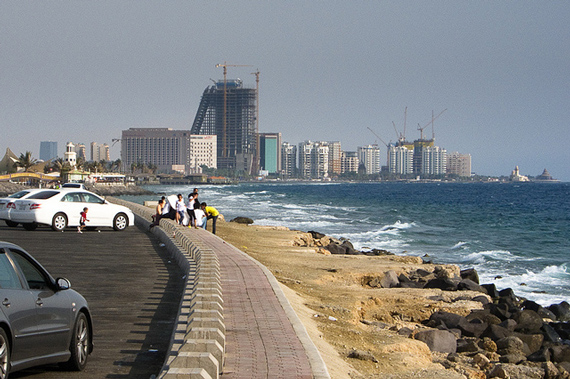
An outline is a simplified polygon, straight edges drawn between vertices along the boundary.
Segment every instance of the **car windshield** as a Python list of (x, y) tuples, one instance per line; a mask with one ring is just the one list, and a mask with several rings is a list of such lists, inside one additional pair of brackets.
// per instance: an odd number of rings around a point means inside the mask
[(43, 191), (36, 194), (30, 196), (28, 199), (48, 199), (58, 194), (60, 192), (56, 191)]
[(13, 198), (18, 199), (24, 196), (29, 193), (31, 191), (23, 190), (8, 196), (8, 198)]

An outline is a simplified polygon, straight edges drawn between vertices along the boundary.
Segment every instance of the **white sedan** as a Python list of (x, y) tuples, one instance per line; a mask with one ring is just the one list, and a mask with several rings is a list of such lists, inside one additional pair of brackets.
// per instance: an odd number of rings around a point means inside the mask
[[(4, 220), (7, 225), (11, 227), (15, 227), (19, 224), (11, 221), (10, 215), (11, 207), (16, 199), (24, 199), (38, 192), (42, 191), (42, 189), (25, 189), (12, 194), (5, 198), (0, 198), (0, 220)], [(12, 204), (10, 207), (8, 206), (11, 202)]]
[(129, 208), (111, 203), (91, 192), (80, 189), (61, 189), (57, 190), (44, 190), (36, 193), (25, 199), (14, 200), (10, 215), (12, 222), (21, 223), (26, 230), (35, 230), (39, 224), (51, 226), (53, 230), (62, 231), (67, 227), (74, 227), (79, 226), (80, 214), (84, 209), (88, 207), (86, 227), (112, 227), (118, 231), (122, 231), (128, 226), (134, 225), (134, 215)]

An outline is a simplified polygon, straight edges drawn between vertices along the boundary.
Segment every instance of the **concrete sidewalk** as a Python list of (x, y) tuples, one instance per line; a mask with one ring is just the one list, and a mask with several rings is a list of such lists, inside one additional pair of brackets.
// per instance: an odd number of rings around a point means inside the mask
[(218, 237), (201, 229), (192, 229), (192, 239), (198, 244), (214, 251), (220, 263), (224, 303), (224, 315), (226, 327), (226, 351), (222, 377), (228, 378), (330, 378), (323, 360), (291, 306), (285, 297), (275, 278), (266, 268), (249, 256)]

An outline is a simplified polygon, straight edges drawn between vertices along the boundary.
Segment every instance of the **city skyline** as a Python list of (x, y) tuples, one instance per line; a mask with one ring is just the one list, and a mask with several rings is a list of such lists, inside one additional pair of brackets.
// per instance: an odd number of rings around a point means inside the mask
[(57, 141), (60, 148), (68, 141), (109, 143), (113, 160), (119, 157), (120, 142), (112, 146), (122, 130), (134, 127), (162, 127), (190, 130), (204, 88), (222, 77), (222, 69), (216, 64), (251, 65), (247, 67), (228, 67), (228, 79), (240, 78), (248, 88), (256, 87), (254, 72), (260, 71), (259, 132), (282, 132), (283, 141), (294, 143), (306, 140), (341, 141), (345, 152), (376, 142), (385, 149), (368, 127), (386, 142), (395, 142), (404, 125), (404, 110), (407, 106), (407, 140), (419, 139), (418, 127), (428, 124), (432, 115), (448, 109), (435, 123), (436, 144), (450, 151), (469, 153), (473, 158), (473, 171), (482, 175), (505, 176), (517, 165), (524, 175), (538, 176), (545, 168), (556, 178), (570, 182), (570, 153), (566, 148), (570, 111), (567, 106), (569, 81), (570, 6), (561, 2), (408, 2), (327, 3), (327, 13), (319, 2), (196, 2), (172, 1), (167, 4), (157, 1), (132, 2), (10, 1), (0, 2), (0, 128), (4, 133), (0, 149), (9, 148), (17, 154), (28, 151), (39, 157), (39, 141)]

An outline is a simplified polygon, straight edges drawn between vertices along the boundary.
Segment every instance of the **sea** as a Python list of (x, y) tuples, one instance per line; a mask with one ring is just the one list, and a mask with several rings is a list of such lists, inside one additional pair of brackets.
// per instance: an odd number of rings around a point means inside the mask
[[(512, 288), (517, 295), (535, 301), (544, 306), (570, 300), (570, 183), (428, 183), (406, 182), (343, 183), (327, 182), (256, 182), (233, 185), (199, 185), (199, 200), (215, 207), (229, 220), (238, 216), (251, 217), (257, 225), (286, 226), (292, 229), (304, 231), (316, 231), (339, 238), (349, 239), (358, 250), (383, 249), (399, 255), (421, 256), (435, 263), (457, 264), (461, 269), (476, 268), (482, 283), (495, 283), (498, 289)], [(189, 194), (195, 186), (166, 186), (157, 185), (144, 187), (158, 195), (144, 196), (123, 196), (128, 200), (141, 203), (145, 200), (157, 200), (160, 194)]]

